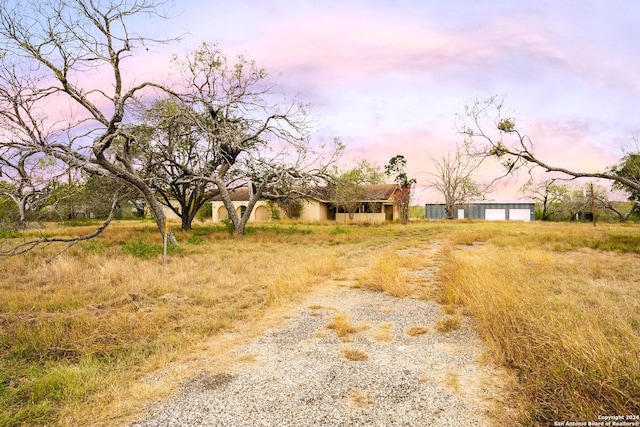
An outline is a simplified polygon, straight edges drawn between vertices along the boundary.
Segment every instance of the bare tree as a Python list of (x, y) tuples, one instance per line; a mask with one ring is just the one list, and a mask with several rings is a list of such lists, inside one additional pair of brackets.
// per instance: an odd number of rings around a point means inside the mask
[(62, 249), (58, 254), (63, 252), (80, 242), (94, 238), (103, 232), (111, 222), (115, 216), (119, 208), (117, 201), (114, 200), (111, 207), (108, 215), (105, 221), (93, 232), (82, 236), (65, 238), (63, 237), (48, 237), (41, 234), (39, 238), (26, 241), (5, 247), (5, 242), (0, 241), (0, 257), (9, 257), (24, 254), (41, 245), (49, 245), (57, 243), (61, 243), (66, 244), (66, 248)]
[(614, 215), (619, 222), (626, 222), (638, 207), (637, 201), (623, 202), (615, 202), (610, 199), (610, 195), (606, 188), (600, 185), (586, 184), (584, 185), (586, 197), (590, 197), (594, 198), (591, 202), (596, 209), (604, 211)]
[[(192, 172), (190, 179), (208, 181), (214, 183), (228, 212), (236, 234), (242, 235), (256, 202), (262, 198), (273, 199), (288, 197), (284, 189), (320, 182), (328, 176), (327, 169), (336, 159), (343, 147), (337, 140), (333, 145), (313, 144), (309, 135), (308, 106), (295, 101), (283, 101), (274, 92), (266, 71), (241, 55), (234, 61), (229, 61), (216, 45), (204, 44), (201, 48), (191, 53), (179, 63), (184, 77), (183, 99), (196, 114), (207, 114), (207, 120), (198, 121), (207, 144), (206, 151), (212, 153), (211, 170), (207, 173)], [(238, 215), (231, 200), (230, 191), (240, 184), (247, 185), (250, 190), (250, 199), (243, 214)]]
[(432, 177), (427, 186), (435, 190), (443, 196), (445, 205), (445, 210), (449, 219), (455, 218), (456, 211), (459, 206), (465, 205), (479, 199), (483, 198), (487, 190), (482, 188), (474, 179), (478, 169), (480, 161), (479, 159), (465, 155), (458, 146), (453, 153), (449, 152), (439, 160), (432, 158), (435, 171), (428, 174)]
[(10, 144), (0, 145), (0, 179), (4, 179), (7, 183), (0, 188), (0, 195), (10, 199), (18, 210), (18, 228), (27, 228), (27, 212), (41, 207), (54, 186), (55, 182), (64, 171), (53, 159), (44, 157), (41, 153), (34, 150), (26, 151), (15, 150)]
[(542, 208), (540, 220), (547, 221), (554, 215), (562, 212), (562, 202), (569, 192), (569, 186), (566, 184), (557, 184), (558, 179), (552, 179), (540, 181), (530, 180), (525, 185), (520, 188), (519, 192), (525, 196), (535, 201), (539, 202)]
[(50, 2), (28, 1), (17, 3), (0, 0), (0, 50), (5, 54), (0, 60), (0, 119), (5, 132), (10, 133), (13, 146), (23, 152), (37, 151), (59, 159), (71, 167), (82, 168), (92, 173), (106, 173), (128, 183), (143, 195), (155, 219), (159, 232), (163, 233), (165, 218), (162, 208), (152, 189), (136, 171), (132, 154), (136, 143), (136, 137), (125, 124), (131, 106), (145, 94), (167, 88), (153, 82), (127, 83), (123, 71), (123, 62), (133, 56), (135, 50), (160, 42), (137, 34), (129, 24), (132, 20), (147, 16), (158, 16), (161, 3), (154, 0), (54, 0)]
[(613, 201), (608, 198), (605, 192), (605, 197), (596, 199), (597, 206), (608, 211), (613, 214), (614, 214), (618, 221), (622, 223), (626, 222), (637, 209), (638, 205), (637, 202), (619, 202)]
[(562, 210), (570, 221), (577, 220), (586, 215), (596, 215), (596, 210), (607, 210), (612, 211), (608, 208), (614, 206), (609, 199), (605, 187), (591, 183), (584, 184), (575, 186), (571, 188), (567, 187), (567, 191), (562, 199), (561, 206)]
[(619, 174), (614, 171), (596, 172), (587, 172), (577, 171), (563, 167), (551, 165), (536, 155), (534, 144), (528, 136), (517, 128), (515, 119), (502, 117), (503, 101), (495, 96), (482, 102), (478, 101), (465, 107), (464, 115), (458, 118), (457, 126), (460, 133), (466, 136), (465, 144), (469, 154), (482, 159), (487, 158), (498, 158), (505, 168), (505, 176), (524, 168), (532, 169), (538, 167), (548, 172), (559, 172), (573, 178), (594, 178), (610, 180), (620, 184), (634, 191), (640, 191), (640, 182), (637, 178)]

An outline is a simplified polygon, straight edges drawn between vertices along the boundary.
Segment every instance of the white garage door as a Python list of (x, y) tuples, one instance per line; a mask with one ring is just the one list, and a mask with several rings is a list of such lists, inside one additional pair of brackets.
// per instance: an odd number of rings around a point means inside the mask
[(510, 209), (509, 212), (509, 218), (510, 220), (519, 221), (523, 221), (528, 222), (531, 220), (531, 216), (530, 211), (529, 209)]
[(504, 209), (485, 209), (485, 219), (488, 220), (505, 220), (506, 218), (506, 210)]

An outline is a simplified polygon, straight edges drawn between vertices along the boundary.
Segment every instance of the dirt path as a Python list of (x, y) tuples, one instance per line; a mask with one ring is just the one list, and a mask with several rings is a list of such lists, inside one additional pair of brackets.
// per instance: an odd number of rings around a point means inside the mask
[[(224, 372), (214, 375), (204, 375), (184, 385), (179, 393), (151, 411), (149, 417), (131, 425), (136, 426), (368, 426), (491, 426), (496, 422), (492, 416), (502, 410), (502, 373), (480, 362), (484, 351), (483, 343), (471, 329), (470, 320), (463, 316), (460, 327), (448, 332), (439, 332), (439, 322), (448, 317), (437, 303), (407, 298), (403, 299), (353, 288), (344, 283), (323, 288), (322, 292), (311, 296), (283, 326), (263, 334), (255, 342), (235, 350), (240, 363)], [(344, 337), (338, 336), (348, 325), (354, 329)]]

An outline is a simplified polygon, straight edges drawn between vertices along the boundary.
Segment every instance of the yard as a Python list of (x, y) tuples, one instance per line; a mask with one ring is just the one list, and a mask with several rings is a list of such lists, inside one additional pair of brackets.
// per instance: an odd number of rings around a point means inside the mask
[[(114, 425), (132, 420), (147, 403), (171, 393), (179, 381), (195, 376), (205, 361), (214, 357), (219, 368), (235, 362), (229, 351), (281, 321), (303, 297), (339, 280), (353, 279), (352, 286), (367, 287), (399, 297), (437, 300), (452, 314), (470, 315), (491, 350), (486, 362), (507, 366), (518, 380), (512, 391), (523, 399), (517, 403), (523, 423), (546, 425), (551, 421), (596, 420), (598, 415), (640, 414), (640, 225), (564, 224), (453, 221), (361, 226), (295, 223), (267, 224), (251, 229), (243, 238), (232, 237), (223, 226), (199, 225), (190, 232), (175, 231), (182, 246), (169, 252), (167, 267), (162, 266), (161, 243), (154, 223), (121, 221), (108, 228), (102, 236), (54, 256), (61, 249), (51, 246), (24, 256), (0, 260), (0, 426), (39, 425)], [(52, 235), (82, 234), (85, 227), (52, 227), (43, 231)], [(438, 240), (440, 251), (426, 256), (412, 249), (424, 247)], [(410, 271), (432, 268), (433, 278), (411, 279)], [(139, 381), (164, 371), (165, 382)]]

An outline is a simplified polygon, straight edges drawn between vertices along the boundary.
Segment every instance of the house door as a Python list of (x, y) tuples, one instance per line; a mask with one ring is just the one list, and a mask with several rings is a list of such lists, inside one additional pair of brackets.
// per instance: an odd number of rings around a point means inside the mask
[(465, 213), (464, 209), (458, 209), (457, 214), (457, 218), (460, 219), (464, 219), (465, 215)]
[(388, 221), (393, 221), (393, 216), (394, 206), (392, 205), (386, 205), (384, 206), (385, 220)]
[(332, 220), (332, 221), (336, 219), (336, 208), (333, 206), (329, 206), (327, 210), (327, 220)]

